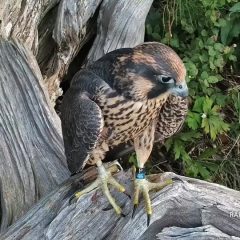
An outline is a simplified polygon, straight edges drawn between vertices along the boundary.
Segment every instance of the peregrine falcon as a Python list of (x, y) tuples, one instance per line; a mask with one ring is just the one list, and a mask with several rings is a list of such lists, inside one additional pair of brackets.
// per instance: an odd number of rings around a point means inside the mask
[(137, 166), (134, 179), (134, 192), (133, 196), (134, 208), (138, 205), (140, 192), (142, 193), (146, 204), (147, 219), (149, 223), (152, 210), (149, 191), (153, 189), (159, 189), (173, 182), (172, 179), (157, 183), (152, 183), (146, 179), (144, 166), (150, 155), (157, 132), (159, 140), (163, 140), (171, 136), (181, 127), (186, 115), (188, 107), (187, 99), (188, 93), (188, 88), (185, 81), (186, 70), (182, 61), (176, 53), (169, 47), (160, 43), (152, 42), (139, 45), (133, 48), (123, 48), (110, 52), (85, 69), (80, 70), (74, 77), (69, 88), (64, 97), (61, 110), (62, 128), (65, 150), (69, 169), (73, 174), (82, 170), (86, 164), (96, 164), (98, 169), (98, 178), (87, 188), (74, 194), (76, 199), (100, 185), (103, 191), (118, 215), (123, 212), (109, 192), (108, 183), (124, 193), (125, 188), (114, 179), (102, 163), (110, 148), (131, 140), (135, 149), (137, 160)]

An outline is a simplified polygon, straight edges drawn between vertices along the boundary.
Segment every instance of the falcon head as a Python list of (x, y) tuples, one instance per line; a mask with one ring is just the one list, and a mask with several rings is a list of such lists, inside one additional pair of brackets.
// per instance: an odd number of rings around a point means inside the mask
[(188, 97), (188, 89), (185, 81), (186, 71), (184, 64), (178, 55), (169, 47), (163, 44), (154, 42), (145, 43), (135, 47), (118, 56), (113, 64), (113, 76), (115, 79), (114, 87), (121, 91), (125, 96), (137, 99), (150, 99), (161, 96), (167, 96), (171, 94), (182, 97)]

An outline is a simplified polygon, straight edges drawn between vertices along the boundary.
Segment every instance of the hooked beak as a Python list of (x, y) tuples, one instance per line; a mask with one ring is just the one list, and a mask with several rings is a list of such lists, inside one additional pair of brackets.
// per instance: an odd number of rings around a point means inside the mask
[(172, 88), (171, 88), (170, 92), (175, 95), (178, 96), (183, 97), (187, 97), (188, 95), (188, 88), (186, 84), (185, 83), (183, 84), (177, 84)]

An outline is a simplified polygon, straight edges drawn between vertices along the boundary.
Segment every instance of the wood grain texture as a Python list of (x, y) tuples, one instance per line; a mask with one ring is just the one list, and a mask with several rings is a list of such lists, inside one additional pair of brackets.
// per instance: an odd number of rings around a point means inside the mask
[(59, 5), (58, 10), (57, 16), (53, 31), (53, 38), (56, 44), (56, 47), (52, 57), (49, 61), (49, 66), (48, 70), (44, 74), (46, 75), (45, 82), (47, 86), (49, 92), (50, 98), (52, 103), (55, 103), (56, 99), (63, 93), (59, 89), (60, 83), (63, 77), (66, 73), (70, 64), (78, 52), (94, 33), (94, 26), (92, 18), (97, 8), (101, 2), (101, 0), (62, 0)]
[(63, 149), (63, 143), (59, 129), (54, 122), (55, 117), (48, 106), (48, 102), (36, 74), (33, 70), (35, 64), (29, 64), (28, 61), (34, 58), (19, 44), (8, 41), (0, 40), (0, 139), (0, 176), (1, 208), (1, 230), (6, 229), (8, 225), (14, 222), (42, 197), (51, 191), (60, 183), (70, 175), (67, 169)]
[(152, 4), (153, 0), (144, 1), (138, 0), (127, 1), (123, 0), (103, 0), (100, 9), (98, 20), (97, 36), (87, 58), (88, 64), (93, 62), (101, 57), (105, 54), (116, 49), (126, 47), (133, 47), (143, 42), (144, 41), (145, 27), (145, 21), (150, 8)]
[(157, 239), (172, 240), (217, 240), (215, 239), (222, 240), (230, 240), (228, 239), (236, 240), (240, 240), (240, 238), (239, 237), (231, 236), (227, 234), (224, 233), (217, 228), (214, 227), (210, 225), (206, 225), (200, 227), (192, 228), (168, 227), (164, 229), (161, 233), (157, 234)]
[(61, 0), (46, 0), (42, 1), (36, 0), (11, 0), (7, 1), (3, 0), (0, 0), (0, 18), (1, 22), (0, 27), (0, 36), (2, 36), (6, 39), (11, 37), (16, 38), (26, 45), (25, 46), (32, 50), (36, 55), (38, 46), (38, 25), (41, 20), (49, 10), (57, 4)]
[[(118, 217), (115, 213), (113, 209), (107, 209), (109, 205), (106, 199), (99, 190), (94, 191), (83, 197), (76, 203), (69, 205), (69, 198), (78, 185), (85, 184), (96, 177), (96, 172), (93, 167), (83, 173), (69, 179), (43, 199), (36, 205), (23, 217), (6, 232), (0, 237), (5, 240), (10, 240), (21, 239), (28, 240), (32, 239), (65, 240), (69, 239), (74, 240), (80, 239), (117, 240), (127, 239), (131, 240), (176, 239), (240, 239), (240, 218), (230, 214), (240, 212), (240, 193), (219, 185), (209, 183), (199, 180), (178, 176), (172, 173), (165, 173), (161, 175), (152, 176), (152, 180), (157, 181), (161, 178), (178, 177), (182, 179), (171, 186), (166, 187), (161, 192), (151, 194), (153, 209), (153, 214), (150, 225), (147, 229), (146, 220), (143, 201), (139, 206), (134, 219), (131, 218), (132, 204), (131, 200), (123, 194), (113, 191), (113, 194), (122, 207), (126, 217)], [(125, 185), (128, 192), (132, 193), (131, 172), (120, 172), (115, 175), (119, 181)]]

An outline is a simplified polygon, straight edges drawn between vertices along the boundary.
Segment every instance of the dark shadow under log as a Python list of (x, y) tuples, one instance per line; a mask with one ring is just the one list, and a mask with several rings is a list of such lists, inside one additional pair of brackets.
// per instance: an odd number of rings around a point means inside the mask
[[(96, 177), (96, 170), (92, 167), (83, 173), (71, 178), (43, 199), (36, 205), (23, 217), (16, 222), (6, 233), (2, 235), (2, 239), (6, 240), (25, 239), (37, 239), (60, 240), (70, 239), (74, 240), (81, 239), (103, 239), (107, 240), (126, 239), (130, 240), (175, 239), (240, 239), (240, 215), (240, 193), (222, 186), (184, 177), (179, 176), (183, 181), (179, 181), (157, 193), (152, 193), (151, 196), (153, 208), (153, 214), (150, 226), (147, 228), (145, 211), (143, 201), (138, 207), (135, 218), (132, 220), (132, 202), (125, 194), (112, 191), (113, 195), (121, 206), (126, 217), (120, 217), (116, 215), (113, 209), (109, 208), (109, 204), (99, 189), (84, 196), (76, 203), (69, 205), (69, 200), (71, 195), (80, 184), (84, 185)], [(126, 187), (128, 193), (132, 192), (131, 172), (120, 172), (115, 175)], [(151, 176), (153, 181), (157, 181), (161, 178), (173, 177), (177, 175), (171, 173)]]

